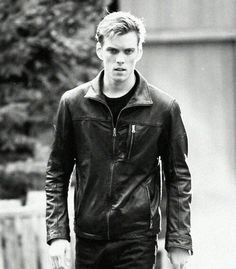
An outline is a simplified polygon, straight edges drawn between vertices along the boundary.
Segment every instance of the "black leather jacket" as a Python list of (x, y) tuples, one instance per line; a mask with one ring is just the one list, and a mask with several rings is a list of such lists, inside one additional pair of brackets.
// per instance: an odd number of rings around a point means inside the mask
[(76, 165), (75, 212), (75, 232), (79, 236), (95, 239), (116, 239), (137, 237), (146, 234), (154, 235), (160, 231), (160, 212), (159, 208), (161, 191), (160, 168), (160, 160), (161, 158), (167, 189), (167, 222), (166, 245), (167, 250), (171, 247), (179, 247), (191, 250), (192, 246), (190, 232), (190, 219), (191, 183), (189, 170), (186, 163), (187, 149), (187, 137), (181, 118), (180, 109), (176, 101), (164, 92), (148, 84), (144, 78), (135, 70), (136, 74), (140, 77), (136, 92), (127, 105), (119, 114), (116, 126), (114, 126), (111, 112), (104, 99), (99, 87), (103, 71), (94, 80), (68, 91), (62, 96), (58, 110), (55, 137), (50, 157), (48, 162), (46, 184), (47, 206), (46, 214), (47, 230), (47, 241), (57, 238), (70, 239), (67, 204), (67, 196), (69, 180), (75, 162)]

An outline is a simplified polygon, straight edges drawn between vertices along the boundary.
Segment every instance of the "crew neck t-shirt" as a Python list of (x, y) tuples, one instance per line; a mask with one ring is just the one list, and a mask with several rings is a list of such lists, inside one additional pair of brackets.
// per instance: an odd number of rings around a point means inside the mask
[(114, 126), (116, 126), (117, 119), (120, 112), (127, 104), (131, 98), (134, 94), (136, 90), (138, 84), (138, 80), (136, 77), (136, 81), (135, 84), (131, 89), (129, 92), (122, 96), (117, 98), (112, 98), (108, 97), (104, 94), (106, 102), (110, 109), (112, 113), (113, 117)]

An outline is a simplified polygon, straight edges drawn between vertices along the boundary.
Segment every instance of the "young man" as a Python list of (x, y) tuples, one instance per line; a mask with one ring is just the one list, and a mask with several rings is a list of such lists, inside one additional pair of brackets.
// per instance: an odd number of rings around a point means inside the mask
[(152, 269), (155, 260), (156, 235), (160, 232), (160, 214), (159, 210), (161, 193), (161, 163), (163, 168), (167, 190), (167, 220), (166, 247), (171, 262), (178, 268), (184, 268), (192, 248), (190, 232), (190, 221), (191, 183), (189, 170), (186, 163), (187, 149), (187, 138), (177, 102), (164, 92), (150, 85), (134, 68), (142, 56), (142, 45), (144, 41), (145, 29), (141, 20), (126, 12), (116, 12), (108, 15), (98, 25), (96, 36), (97, 40), (96, 54), (102, 60), (104, 68), (95, 79), (67, 92), (62, 96), (58, 110), (55, 137), (47, 169), (46, 189), (47, 199), (47, 236), (53, 268), (66, 268), (69, 240), (69, 227), (67, 203), (68, 184), (75, 162), (76, 168), (75, 207), (74, 227), (76, 235), (76, 268)]

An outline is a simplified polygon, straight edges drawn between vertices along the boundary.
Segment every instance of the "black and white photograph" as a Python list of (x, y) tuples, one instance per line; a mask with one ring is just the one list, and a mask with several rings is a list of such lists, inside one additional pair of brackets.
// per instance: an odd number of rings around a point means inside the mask
[(236, 0), (96, 0), (0, 0), (0, 269), (236, 269), (236, 259), (234, 245), (236, 238), (236, 9)]

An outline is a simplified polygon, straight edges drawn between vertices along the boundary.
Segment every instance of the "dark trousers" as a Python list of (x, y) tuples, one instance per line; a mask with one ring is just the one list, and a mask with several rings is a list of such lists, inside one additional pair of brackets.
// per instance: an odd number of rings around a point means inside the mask
[(119, 240), (113, 241), (93, 240), (77, 237), (76, 242), (76, 269), (152, 269), (155, 262), (155, 247), (157, 247), (157, 243), (156, 236), (151, 237), (146, 237), (131, 239)]

